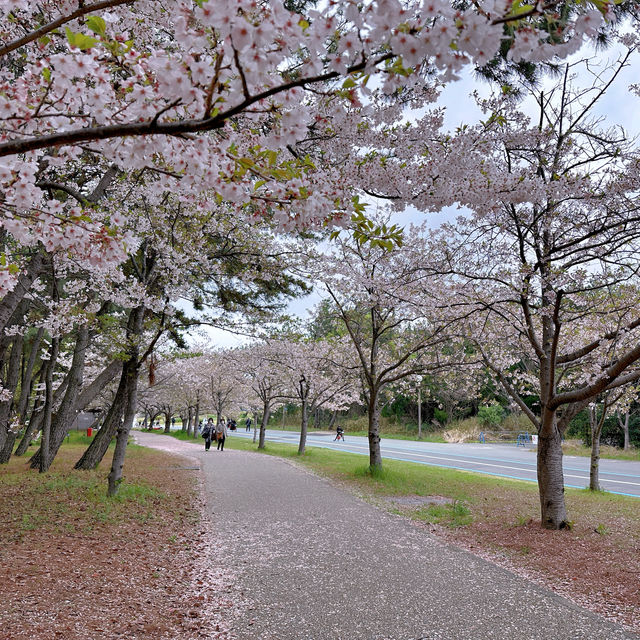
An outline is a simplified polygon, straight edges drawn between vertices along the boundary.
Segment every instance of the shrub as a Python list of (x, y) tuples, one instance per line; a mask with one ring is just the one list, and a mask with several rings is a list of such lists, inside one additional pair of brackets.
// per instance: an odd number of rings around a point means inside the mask
[(489, 427), (498, 426), (502, 421), (504, 417), (504, 410), (502, 406), (498, 404), (480, 407), (478, 411), (478, 419), (484, 427)]

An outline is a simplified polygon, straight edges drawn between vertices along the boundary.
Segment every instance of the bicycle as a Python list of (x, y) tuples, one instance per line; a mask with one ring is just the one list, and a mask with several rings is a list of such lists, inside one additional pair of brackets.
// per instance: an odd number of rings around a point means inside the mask
[(338, 429), (336, 435), (334, 439), (334, 443), (336, 441), (340, 441), (340, 440), (344, 442), (344, 432), (342, 429)]

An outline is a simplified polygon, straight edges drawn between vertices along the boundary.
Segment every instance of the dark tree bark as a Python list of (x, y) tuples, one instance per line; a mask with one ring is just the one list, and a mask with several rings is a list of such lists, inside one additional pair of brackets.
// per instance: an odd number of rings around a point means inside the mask
[(192, 428), (188, 435), (195, 437), (197, 434), (197, 428), (199, 423), (200, 405), (200, 392), (198, 389), (196, 392), (196, 404), (194, 409), (195, 413), (194, 414), (194, 418)]
[[(301, 404), (301, 430), (298, 450), (298, 454), (301, 455), (305, 452), (308, 429), (309, 398), (311, 391), (311, 385), (303, 374), (298, 382), (297, 394)], [(316, 411), (319, 411), (319, 407), (315, 406)]]
[(45, 445), (43, 440), (39, 451), (35, 454), (31, 463), (32, 468), (38, 466), (41, 472), (47, 471), (54, 459), (76, 416), (76, 406), (83, 379), (86, 354), (89, 342), (89, 330), (87, 324), (78, 328), (71, 368), (67, 375), (67, 388), (61, 404), (51, 423), (50, 437), (45, 457), (43, 453)]
[(270, 406), (270, 399), (264, 399), (263, 402), (263, 408), (262, 419), (260, 427), (259, 436), (259, 440), (258, 449), (265, 449), (265, 438), (267, 425), (269, 420), (271, 407)]
[(126, 374), (126, 387), (124, 419), (118, 426), (116, 438), (116, 444), (110, 472), (108, 478), (108, 496), (112, 497), (116, 495), (121, 482), (126, 450), (129, 434), (135, 418), (137, 403), (138, 379), (140, 365), (139, 356), (139, 348), (137, 339), (142, 333), (145, 307), (141, 305), (132, 310), (128, 328), (129, 345), (128, 352), (129, 356)]
[(371, 469), (382, 469), (382, 461), (380, 445), (379, 424), (380, 414), (380, 410), (378, 398), (379, 390), (376, 386), (369, 390), (368, 407), (368, 430), (369, 452), (370, 455), (369, 460)]
[(45, 380), (45, 402), (43, 410), (42, 439), (39, 460), (39, 470), (41, 473), (46, 471), (49, 467), (48, 455), (50, 442), (51, 419), (53, 407), (53, 373), (57, 360), (60, 340), (57, 336), (52, 338), (49, 360), (49, 364), (46, 371)]
[(122, 361), (116, 360), (109, 363), (103, 370), (89, 385), (85, 386), (79, 394), (75, 406), (76, 413), (83, 410), (92, 402), (93, 402), (104, 389), (116, 376), (122, 369)]
[(306, 397), (301, 400), (301, 430), (298, 450), (298, 454), (301, 455), (305, 452), (306, 445), (306, 441), (308, 429), (308, 405)]
[[(34, 403), (29, 421), (24, 434), (15, 452), (15, 456), (21, 456), (25, 454), (29, 446), (41, 427), (44, 414), (43, 409), (44, 405), (37, 406), (37, 398)], [(45, 380), (48, 363), (44, 362), (42, 365), (39, 376), (40, 385), (43, 385)]]
[(95, 469), (101, 462), (105, 454), (121, 420), (124, 406), (126, 391), (126, 385), (128, 377), (128, 370), (130, 366), (130, 362), (126, 361), (122, 367), (121, 375), (119, 385), (114, 398), (105, 418), (104, 422), (89, 446), (75, 465), (74, 468), (80, 470), (88, 470)]
[(17, 435), (17, 431), (10, 429), (10, 420), (14, 404), (13, 400), (19, 379), (20, 375), (20, 365), (22, 356), (23, 344), (23, 336), (17, 335), (13, 340), (6, 379), (4, 383), (5, 389), (12, 394), (12, 398), (0, 403), (0, 463), (7, 463), (11, 456)]
[(33, 371), (40, 351), (40, 347), (44, 334), (44, 328), (39, 328), (37, 333), (30, 346), (29, 358), (24, 370), (21, 383), (21, 393), (17, 411), (21, 425), (24, 424), (33, 387)]
[(41, 273), (46, 262), (45, 254), (38, 250), (31, 258), (23, 271), (17, 280), (17, 284), (12, 291), (6, 294), (0, 303), (0, 333), (3, 333), (10, 322), (11, 318), (26, 294), (30, 289), (34, 282)]
[(561, 435), (556, 427), (550, 434), (544, 433), (539, 434), (538, 441), (537, 473), (541, 508), (542, 526), (549, 529), (561, 529), (568, 527), (568, 518), (565, 506), (564, 495), (564, 482), (562, 461), (563, 455), (561, 444)]

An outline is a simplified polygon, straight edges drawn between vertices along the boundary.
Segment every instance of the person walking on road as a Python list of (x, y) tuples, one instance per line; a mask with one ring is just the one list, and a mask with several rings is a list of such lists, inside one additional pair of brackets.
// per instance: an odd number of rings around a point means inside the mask
[(211, 417), (208, 421), (204, 427), (201, 434), (204, 439), (205, 437), (205, 451), (210, 450), (211, 442), (215, 432), (215, 426)]
[(246, 432), (250, 432), (251, 429), (252, 419), (249, 417), (248, 416), (245, 422), (245, 430)]
[(226, 425), (224, 418), (220, 420), (216, 428), (217, 450), (224, 451), (224, 444), (226, 437), (228, 433)]

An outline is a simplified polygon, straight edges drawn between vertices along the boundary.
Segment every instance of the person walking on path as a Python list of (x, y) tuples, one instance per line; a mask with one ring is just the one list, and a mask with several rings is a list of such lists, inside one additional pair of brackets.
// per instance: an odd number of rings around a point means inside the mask
[(202, 435), (205, 439), (205, 451), (209, 451), (211, 445), (211, 441), (215, 432), (215, 426), (211, 417), (208, 421), (204, 427), (202, 431)]
[(227, 426), (223, 417), (216, 427), (217, 450), (224, 451), (224, 444), (227, 434), (228, 436)]
[(248, 416), (245, 422), (245, 430), (246, 432), (250, 432), (251, 429), (252, 419), (249, 417)]

